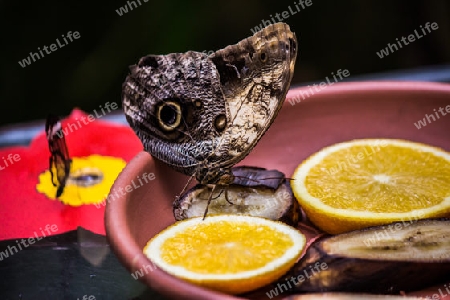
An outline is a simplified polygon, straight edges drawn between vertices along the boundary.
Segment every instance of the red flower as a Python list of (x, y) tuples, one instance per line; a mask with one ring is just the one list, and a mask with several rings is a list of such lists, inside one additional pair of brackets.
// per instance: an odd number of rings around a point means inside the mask
[[(13, 147), (0, 149), (0, 215), (0, 239), (25, 238), (58, 234), (75, 229), (80, 226), (99, 234), (105, 234), (104, 225), (104, 206), (86, 205), (75, 207), (66, 205), (59, 201), (51, 199), (36, 190), (40, 174), (49, 169), (49, 151), (44, 130), (30, 143), (29, 147)], [(79, 110), (75, 109), (68, 118), (62, 121), (63, 126), (66, 130), (66, 140), (69, 153), (72, 158), (89, 156), (94, 154), (119, 158), (127, 162), (143, 149), (142, 144), (130, 127), (94, 119), (95, 115), (89, 119), (87, 114)]]

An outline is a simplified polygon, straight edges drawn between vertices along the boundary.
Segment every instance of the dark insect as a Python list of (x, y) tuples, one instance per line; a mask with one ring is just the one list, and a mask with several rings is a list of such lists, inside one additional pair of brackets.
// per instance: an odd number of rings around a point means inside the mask
[[(51, 180), (53, 185), (57, 187), (56, 198), (59, 198), (63, 192), (69, 177), (72, 161), (69, 154), (65, 140), (64, 133), (62, 130), (62, 125), (58, 117), (50, 114), (47, 118), (45, 128), (45, 130), (51, 155), (49, 159), (49, 168), (51, 175)], [(56, 170), (56, 174), (53, 173), (53, 166)]]
[[(130, 66), (130, 72), (123, 85), (122, 99), (124, 112), (128, 122), (142, 142), (146, 151), (178, 171), (195, 178), (200, 184), (210, 186), (211, 190), (208, 203), (212, 200), (214, 192), (224, 190), (236, 180), (231, 168), (247, 156), (272, 124), (282, 106), (292, 79), (297, 53), (297, 38), (286, 23), (277, 23), (270, 25), (251, 36), (233, 45), (228, 46), (209, 55), (200, 52), (172, 53), (165, 55), (148, 55), (141, 58), (137, 64)], [(188, 182), (181, 194), (187, 189)]]

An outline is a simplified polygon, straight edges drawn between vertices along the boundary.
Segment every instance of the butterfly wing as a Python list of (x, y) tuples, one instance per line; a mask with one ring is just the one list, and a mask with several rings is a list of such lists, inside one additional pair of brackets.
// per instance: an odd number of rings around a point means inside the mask
[[(68, 178), (70, 173), (71, 161), (68, 150), (65, 140), (64, 132), (62, 130), (62, 125), (58, 117), (52, 115), (48, 115), (46, 122), (45, 129), (51, 156), (50, 157), (49, 168), (51, 175), (51, 179), (54, 186), (57, 186), (57, 190), (56, 197), (60, 197), (65, 187)], [(53, 167), (56, 171), (56, 174), (53, 173)]]
[(122, 96), (124, 112), (127, 120), (142, 142), (145, 150), (177, 170), (188, 175), (194, 174), (198, 168), (199, 164), (206, 159), (220, 139), (223, 129), (215, 126), (218, 119), (224, 118), (227, 114), (218, 74), (215, 66), (205, 53), (189, 51), (185, 53), (176, 53), (165, 55), (151, 55), (141, 58), (138, 64), (130, 67), (130, 72), (123, 85), (123, 92)]
[(218, 51), (210, 56), (197, 52), (176, 53), (165, 55), (149, 55), (140, 59), (139, 63), (130, 67), (130, 72), (123, 85), (122, 101), (125, 115), (129, 123), (143, 143), (145, 150), (175, 169), (188, 175), (195, 175), (200, 183), (216, 183), (236, 163), (245, 157), (256, 144), (273, 121), (282, 105), (291, 81), (296, 55), (296, 38), (285, 23), (271, 25), (247, 39)]
[[(296, 37), (287, 24), (277, 23), (267, 27), (235, 45), (229, 46), (209, 56), (216, 66), (219, 74), (226, 105), (230, 113), (227, 126), (222, 136), (222, 139), (217, 148), (227, 148), (226, 159), (211, 159), (208, 169), (213, 170), (230, 168), (241, 160), (251, 151), (273, 122), (282, 106), (292, 79), (297, 53), (297, 42)], [(221, 149), (214, 152), (222, 153)]]

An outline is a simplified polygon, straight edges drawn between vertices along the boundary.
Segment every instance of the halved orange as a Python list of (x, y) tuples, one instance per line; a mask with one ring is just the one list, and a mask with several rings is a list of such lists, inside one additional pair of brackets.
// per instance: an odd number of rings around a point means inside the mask
[(164, 230), (150, 240), (144, 248), (144, 253), (160, 268), (168, 273), (193, 283), (215, 290), (232, 294), (238, 294), (253, 290), (275, 281), (290, 269), (298, 259), (306, 243), (305, 236), (296, 229), (283, 223), (258, 217), (231, 215), (208, 216), (204, 221), (201, 217), (180, 221)]
[(295, 196), (311, 221), (324, 231), (335, 234), (357, 229), (399, 221), (408, 222), (424, 218), (450, 216), (450, 154), (442, 149), (415, 142), (393, 139), (361, 139), (337, 144), (327, 147), (312, 155), (295, 170), (291, 184)]

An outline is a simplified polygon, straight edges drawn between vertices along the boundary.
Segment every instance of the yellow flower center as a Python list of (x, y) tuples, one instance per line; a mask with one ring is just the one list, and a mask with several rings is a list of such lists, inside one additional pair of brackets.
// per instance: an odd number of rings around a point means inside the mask
[[(96, 155), (92, 155), (87, 157), (76, 157), (72, 158), (71, 170), (66, 182), (62, 195), (57, 199), (67, 205), (77, 206), (102, 203), (107, 196), (113, 183), (126, 164), (124, 160), (120, 158)], [(58, 186), (53, 185), (51, 179), (51, 172), (48, 170), (39, 175), (39, 182), (36, 187), (37, 191), (44, 194), (51, 199), (55, 199), (56, 193)], [(53, 174), (56, 174), (56, 170), (53, 166)]]

